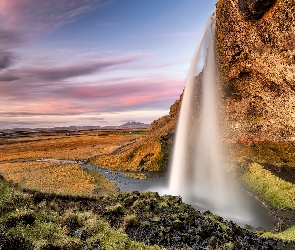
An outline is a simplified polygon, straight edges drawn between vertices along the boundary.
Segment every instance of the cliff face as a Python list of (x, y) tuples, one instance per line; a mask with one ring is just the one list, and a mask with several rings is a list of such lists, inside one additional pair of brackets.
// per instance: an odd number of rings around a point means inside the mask
[(217, 53), (219, 62), (222, 90), (222, 121), (227, 132), (227, 136), (236, 140), (252, 142), (259, 141), (278, 141), (295, 139), (295, 13), (295, 2), (291, 0), (218, 0), (216, 12), (217, 42)]

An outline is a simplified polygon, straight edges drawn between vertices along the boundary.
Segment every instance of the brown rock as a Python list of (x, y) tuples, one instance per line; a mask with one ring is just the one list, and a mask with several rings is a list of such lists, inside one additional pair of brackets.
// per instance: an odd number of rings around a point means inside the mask
[(295, 63), (294, 57), (295, 53), (295, 1), (287, 0), (220, 0), (217, 4), (216, 16), (217, 34), (217, 48), (223, 94), (223, 98), (221, 107), (224, 126), (228, 137), (238, 140), (248, 138), (247, 141), (279, 141), (292, 139), (295, 134)]

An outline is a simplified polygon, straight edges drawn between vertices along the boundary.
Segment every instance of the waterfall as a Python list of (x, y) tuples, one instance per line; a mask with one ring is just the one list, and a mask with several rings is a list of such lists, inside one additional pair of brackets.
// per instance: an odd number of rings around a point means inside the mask
[(201, 210), (208, 210), (229, 219), (242, 218), (250, 217), (248, 207), (243, 203), (238, 186), (235, 182), (231, 174), (227, 172), (224, 166), (224, 153), (220, 144), (220, 137), (218, 113), (218, 106), (219, 102), (218, 93), (218, 85), (216, 69), (215, 40), (215, 14), (212, 14), (198, 45), (195, 52), (189, 71), (181, 105), (174, 144), (170, 168), (169, 187), (169, 193), (175, 195), (181, 195), (184, 200), (194, 205)]

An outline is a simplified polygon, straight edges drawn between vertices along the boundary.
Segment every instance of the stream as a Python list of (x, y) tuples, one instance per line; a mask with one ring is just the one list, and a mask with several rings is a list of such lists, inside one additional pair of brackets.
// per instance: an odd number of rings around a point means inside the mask
[[(164, 195), (167, 189), (168, 183), (168, 179), (165, 172), (157, 172), (141, 171), (141, 173), (145, 175), (148, 179), (139, 179), (130, 177), (123, 174), (126, 173), (139, 173), (138, 171), (123, 171), (109, 170), (101, 168), (96, 167), (81, 161), (62, 160), (52, 159), (43, 159), (38, 161), (52, 162), (75, 163), (79, 164), (82, 168), (91, 170), (99, 172), (109, 180), (117, 185), (120, 190), (128, 192), (134, 190), (141, 192), (148, 191), (157, 192), (161, 195)], [(277, 218), (271, 214), (269, 212), (268, 208), (258, 199), (254, 196), (248, 193), (249, 192), (244, 192), (244, 203), (250, 204), (250, 208), (249, 215), (255, 215), (254, 217), (245, 215), (245, 217), (241, 218), (236, 218), (226, 214), (217, 214), (228, 220), (231, 220), (243, 227), (246, 225), (250, 231), (256, 231), (257, 229), (266, 230), (272, 230), (277, 222)], [(204, 213), (207, 210), (205, 205), (192, 199), (183, 199), (184, 202), (191, 205), (196, 209)]]

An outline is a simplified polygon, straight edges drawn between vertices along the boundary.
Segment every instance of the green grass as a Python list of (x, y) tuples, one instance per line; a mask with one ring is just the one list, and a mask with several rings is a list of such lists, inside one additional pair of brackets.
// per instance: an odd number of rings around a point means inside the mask
[(285, 181), (274, 175), (269, 171), (263, 168), (260, 164), (256, 163), (250, 164), (247, 172), (242, 176), (242, 180), (247, 186), (264, 199), (269, 202), (274, 206), (279, 209), (286, 210), (288, 209), (295, 210), (295, 185), (289, 182)]
[(295, 241), (295, 224), (294, 226), (284, 231), (279, 233), (275, 233), (267, 232), (261, 234), (261, 236), (268, 238), (282, 239), (286, 241), (293, 242)]
[[(24, 192), (16, 186), (8, 182), (0, 177), (0, 231), (1, 245), (2, 249), (31, 249), (38, 250), (50, 248), (67, 250), (84, 249), (85, 244), (89, 247), (93, 246), (99, 242), (100, 249), (111, 250), (135, 250), (139, 249), (154, 250), (162, 249), (157, 246), (147, 246), (143, 243), (137, 242), (132, 240), (125, 234), (122, 231), (111, 228), (107, 222), (96, 213), (89, 211), (80, 211), (76, 208), (60, 208), (55, 201), (49, 201), (45, 200), (37, 202), (32, 194)], [(136, 218), (130, 216), (126, 218), (126, 223), (136, 223)], [(115, 205), (112, 210), (118, 211), (120, 207)], [(82, 234), (88, 235), (86, 239), (83, 239)]]

